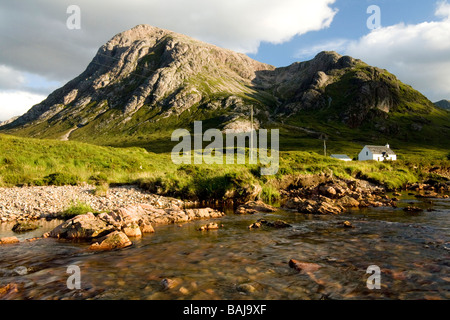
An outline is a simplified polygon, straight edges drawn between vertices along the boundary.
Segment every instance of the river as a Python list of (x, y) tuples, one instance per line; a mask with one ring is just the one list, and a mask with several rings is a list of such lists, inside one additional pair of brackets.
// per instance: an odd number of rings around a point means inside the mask
[[(227, 216), (215, 221), (224, 226), (217, 231), (197, 231), (205, 221), (198, 221), (180, 225), (156, 226), (156, 233), (144, 236), (128, 248), (110, 252), (88, 252), (88, 244), (49, 239), (26, 243), (0, 246), (0, 287), (13, 283), (18, 285), (18, 290), (7, 295), (8, 299), (197, 299), (244, 300), (248, 299), (279, 300), (306, 299), (450, 299), (450, 203), (449, 199), (417, 200), (413, 196), (402, 197), (399, 208), (372, 208), (351, 211), (342, 216), (307, 216), (293, 212), (280, 210), (275, 213), (239, 216), (226, 209)], [(281, 219), (291, 224), (292, 228), (282, 229), (265, 228), (249, 231), (248, 226), (260, 218), (270, 220)], [(81, 273), (81, 289), (70, 290), (67, 286), (67, 268), (72, 265), (79, 266)], [(379, 266), (381, 289), (370, 290), (367, 286), (367, 268), (372, 265)], [(289, 259), (318, 264), (321, 268), (313, 272), (299, 272), (289, 267)], [(55, 227), (59, 221), (42, 222), (39, 230), (17, 236), (22, 239), (39, 236)], [(406, 213), (401, 209), (412, 202), (426, 210), (420, 213)], [(15, 235), (11, 230), (12, 224), (0, 224), (0, 237)], [(174, 287), (168, 289), (162, 285), (162, 279), (170, 279)], [(342, 228), (343, 221), (350, 221), (355, 228)]]

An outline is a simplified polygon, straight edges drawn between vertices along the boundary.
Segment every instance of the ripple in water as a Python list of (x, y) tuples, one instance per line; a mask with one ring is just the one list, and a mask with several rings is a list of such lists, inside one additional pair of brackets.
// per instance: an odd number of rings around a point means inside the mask
[[(0, 286), (15, 282), (19, 289), (3, 298), (10, 299), (218, 299), (235, 300), (256, 299), (279, 300), (302, 299), (450, 299), (449, 254), (450, 200), (437, 200), (432, 204), (433, 211), (407, 215), (401, 209), (377, 208), (354, 211), (342, 216), (307, 216), (281, 210), (273, 214), (238, 216), (231, 213), (218, 221), (225, 226), (217, 231), (201, 232), (197, 230), (204, 220), (182, 225), (156, 226), (156, 233), (134, 241), (133, 247), (111, 252), (88, 252), (88, 244), (45, 239), (34, 242), (0, 247)], [(293, 226), (288, 229), (267, 229), (249, 230), (247, 226), (260, 218), (285, 220)], [(381, 267), (381, 290), (368, 290), (366, 270), (371, 264)], [(66, 273), (68, 265), (78, 265), (81, 270), (81, 290), (68, 290), (66, 283), (70, 274)], [(291, 269), (287, 263), (291, 259), (318, 264), (322, 267), (315, 272), (303, 273)], [(37, 231), (39, 235), (54, 227), (53, 222), (43, 222), (43, 227)], [(0, 228), (0, 237), (11, 235), (10, 227), (3, 224)], [(347, 219), (356, 228), (344, 229), (341, 223)], [(161, 284), (163, 279), (170, 279), (170, 288)], [(429, 209), (431, 204), (419, 201), (417, 204)], [(36, 235), (24, 234), (21, 238), (31, 238)]]

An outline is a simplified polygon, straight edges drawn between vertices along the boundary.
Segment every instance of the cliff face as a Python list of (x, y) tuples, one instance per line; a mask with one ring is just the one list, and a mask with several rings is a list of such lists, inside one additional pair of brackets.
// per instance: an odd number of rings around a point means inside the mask
[(283, 122), (290, 117), (307, 112), (314, 112), (352, 128), (359, 127), (368, 121), (381, 123), (380, 128), (391, 113), (430, 113), (435, 108), (432, 103), (417, 91), (403, 84), (387, 71), (372, 67), (359, 60), (332, 52), (321, 52), (311, 61), (295, 63), (287, 67), (278, 68), (255, 61), (244, 55), (227, 50), (169, 31), (145, 25), (140, 25), (115, 36), (98, 50), (97, 54), (84, 72), (53, 93), (45, 100), (11, 123), (2, 127), (2, 131), (27, 136), (74, 139), (96, 142), (109, 143), (109, 137), (137, 135), (142, 138), (149, 133), (166, 130), (173, 126), (189, 125), (193, 120), (205, 120), (208, 125), (222, 128), (237, 127), (247, 122), (252, 107), (260, 126), (274, 121)]

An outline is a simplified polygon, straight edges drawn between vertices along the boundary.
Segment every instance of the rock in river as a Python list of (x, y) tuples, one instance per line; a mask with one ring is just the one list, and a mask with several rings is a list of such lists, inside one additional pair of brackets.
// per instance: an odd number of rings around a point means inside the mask
[(92, 250), (110, 250), (122, 248), (132, 245), (132, 243), (125, 233), (117, 231), (114, 231), (106, 236), (103, 241), (99, 243), (97, 242), (91, 245), (90, 248)]
[(249, 201), (242, 205), (237, 208), (236, 213), (237, 214), (254, 214), (260, 212), (264, 213), (268, 213), (277, 211), (277, 209), (269, 205), (268, 205), (261, 201)]
[(54, 229), (48, 235), (53, 238), (78, 239), (89, 239), (101, 237), (115, 230), (114, 226), (108, 224), (103, 220), (95, 216), (91, 212), (83, 215), (79, 215), (63, 223)]

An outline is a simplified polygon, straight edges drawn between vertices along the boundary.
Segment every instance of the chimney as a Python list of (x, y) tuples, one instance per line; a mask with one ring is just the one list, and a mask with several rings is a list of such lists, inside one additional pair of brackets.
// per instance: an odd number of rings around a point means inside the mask
[(388, 148), (389, 150), (390, 146), (389, 144), (388, 144), (386, 144), (386, 148)]

